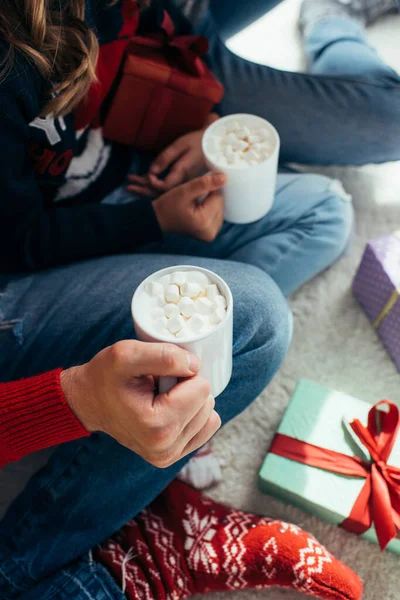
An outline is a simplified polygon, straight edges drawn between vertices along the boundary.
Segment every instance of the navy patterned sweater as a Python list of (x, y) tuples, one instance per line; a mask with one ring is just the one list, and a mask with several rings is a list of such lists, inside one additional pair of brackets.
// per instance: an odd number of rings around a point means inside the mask
[[(126, 44), (137, 29), (137, 15), (130, 0), (122, 0), (110, 8), (106, 0), (86, 0), (86, 19), (96, 31), (101, 45), (98, 69), (99, 83), (90, 90), (88, 99), (76, 110), (63, 118), (43, 118), (39, 116), (48, 98), (49, 85), (27, 59), (19, 54), (11, 72), (0, 84), (0, 272), (30, 271), (103, 255), (132, 252), (140, 246), (163, 236), (150, 201), (142, 200), (123, 205), (109, 205), (100, 203), (110, 191), (123, 184), (131, 156), (131, 149), (104, 141), (101, 125), (101, 107), (118, 72)], [(0, 56), (7, 51), (7, 42), (0, 40)]]

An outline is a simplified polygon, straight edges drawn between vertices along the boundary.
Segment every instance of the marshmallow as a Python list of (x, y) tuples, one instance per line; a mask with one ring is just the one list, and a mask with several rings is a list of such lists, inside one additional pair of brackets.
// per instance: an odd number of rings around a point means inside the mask
[(176, 338), (184, 338), (189, 337), (190, 334), (189, 333), (185, 326), (184, 328), (179, 331), (175, 334), (176, 336)]
[(201, 297), (195, 302), (195, 306), (196, 314), (209, 315), (214, 311), (214, 304), (206, 297)]
[(220, 154), (215, 161), (218, 165), (222, 166), (226, 166), (228, 163), (227, 159), (224, 155)]
[(218, 136), (222, 138), (226, 136), (227, 131), (225, 126), (221, 125), (220, 126), (216, 128), (215, 133)]
[(146, 290), (148, 294), (152, 296), (156, 296), (162, 294), (163, 292), (163, 288), (162, 284), (154, 281), (153, 282), (149, 282), (146, 287)]
[(201, 287), (198, 283), (191, 281), (184, 283), (181, 287), (181, 292), (182, 296), (193, 298), (197, 297), (200, 293), (202, 288)]
[(207, 148), (210, 153), (215, 153), (221, 150), (222, 139), (218, 136), (213, 136), (212, 138), (211, 136), (207, 142)]
[(252, 160), (258, 162), (260, 159), (260, 154), (254, 149), (250, 149), (250, 150), (247, 154), (247, 160)]
[(206, 295), (208, 299), (212, 302), (215, 302), (216, 297), (219, 295), (219, 291), (217, 285), (213, 284), (206, 286)]
[(250, 133), (249, 129), (245, 126), (243, 128), (239, 129), (236, 133), (237, 137), (241, 139), (244, 139), (249, 137)]
[(228, 163), (232, 165), (236, 166), (238, 165), (240, 161), (240, 157), (236, 154), (234, 154), (228, 158)]
[(179, 311), (180, 313), (178, 306), (175, 304), (173, 304), (169, 303), (171, 304), (166, 304), (165, 309), (165, 316), (170, 319), (179, 315)]
[(240, 129), (240, 126), (238, 122), (236, 121), (230, 121), (226, 126), (226, 130), (228, 133), (233, 132), (234, 132)]
[(164, 290), (163, 293), (158, 296), (157, 297), (156, 301), (159, 307), (163, 308), (165, 305), (165, 301)]
[(170, 319), (169, 318), (168, 324), (167, 326), (170, 332), (175, 334), (182, 330), (185, 324), (185, 320), (183, 318), (179, 313), (178, 315)]
[(270, 133), (267, 128), (263, 128), (242, 126), (236, 121), (227, 124), (224, 135), (218, 136), (214, 135), (207, 141), (210, 161), (222, 168), (229, 165), (241, 169), (254, 166), (263, 162), (268, 159), (272, 151), (272, 145)]
[(155, 320), (153, 324), (155, 329), (160, 332), (161, 330), (166, 329), (167, 329), (168, 321), (166, 317), (160, 317)]
[(180, 312), (183, 316), (188, 318), (193, 316), (195, 312), (195, 304), (191, 298), (189, 297), (184, 297), (179, 301), (178, 306)]
[(236, 149), (239, 151), (243, 151), (246, 150), (249, 146), (247, 142), (243, 140), (238, 140), (236, 145)]
[(170, 283), (171, 275), (169, 274), (167, 274), (159, 278), (158, 282), (164, 286), (168, 285)]
[(154, 308), (151, 312), (151, 315), (154, 320), (161, 318), (165, 316), (165, 313), (164, 308), (160, 307), (156, 307), (158, 308)]
[[(168, 303), (175, 303), (175, 304), (179, 301), (180, 295), (179, 288), (176, 284), (171, 284), (166, 287), (166, 289), (165, 296)], [(184, 287), (187, 284), (183, 284)]]
[(193, 332), (199, 332), (206, 326), (207, 322), (207, 318), (203, 315), (195, 314), (190, 320), (189, 318), (188, 324), (190, 328)]
[(269, 153), (271, 152), (271, 148), (269, 145), (269, 144), (262, 143), (258, 143), (253, 146), (253, 149), (260, 153)]
[(229, 133), (226, 138), (227, 142), (229, 142), (231, 144), (235, 144), (238, 140), (238, 139), (235, 133), (231, 132), (233, 133)]
[(218, 295), (215, 300), (215, 305), (216, 303), (217, 307), (221, 307), (225, 310), (227, 306), (227, 302), (225, 297), (221, 295)]
[(164, 328), (166, 329), (160, 329), (162, 330), (158, 332), (159, 334), (171, 340), (174, 336), (168, 329)]
[(220, 307), (219, 307), (210, 315), (209, 320), (210, 324), (218, 324), (223, 321), (226, 315), (226, 312), (224, 308)]
[(172, 335), (172, 334), (166, 327), (157, 333), (159, 333), (161, 335), (170, 339), (171, 339)]
[(176, 272), (171, 275), (171, 277), (170, 282), (179, 286), (186, 282), (186, 273), (184, 272)]
[(234, 156), (234, 151), (232, 147), (232, 145), (227, 145), (224, 154), (225, 156), (228, 160)]
[[(219, 289), (205, 273), (195, 270), (191, 271), (177, 271), (147, 284), (143, 296), (145, 302), (144, 309), (148, 316), (149, 323), (160, 339), (170, 340), (191, 338), (195, 334), (211, 332), (221, 321), (225, 314), (226, 299), (219, 293)], [(240, 162), (246, 164), (240, 157), (240, 153), (236, 153)]]
[(187, 274), (187, 281), (197, 283), (200, 287), (204, 288), (211, 283), (210, 279), (209, 278), (206, 274), (199, 271), (189, 271)]

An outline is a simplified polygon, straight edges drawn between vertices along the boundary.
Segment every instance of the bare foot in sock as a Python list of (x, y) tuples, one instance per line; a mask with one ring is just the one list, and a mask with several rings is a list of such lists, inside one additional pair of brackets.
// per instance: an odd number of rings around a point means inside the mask
[(204, 594), (211, 591), (262, 589), (272, 586), (289, 587), (318, 598), (333, 600), (360, 600), (362, 596), (362, 584), (356, 574), (334, 557), (308, 533), (293, 525), (244, 513), (214, 502), (177, 479), (144, 511), (96, 550), (96, 557), (111, 573), (129, 600), (181, 600), (197, 593)]

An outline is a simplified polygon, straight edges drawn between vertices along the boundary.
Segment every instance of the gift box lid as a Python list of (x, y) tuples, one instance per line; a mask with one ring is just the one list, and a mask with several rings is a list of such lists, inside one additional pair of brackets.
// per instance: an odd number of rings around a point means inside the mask
[[(328, 389), (312, 381), (300, 380), (297, 386), (277, 432), (321, 447), (352, 456), (357, 456), (365, 460), (369, 460), (368, 452), (363, 447), (347, 424), (357, 418), (366, 426), (369, 411), (371, 407), (368, 403), (341, 392)], [(337, 525), (347, 518), (365, 482), (365, 478), (349, 477), (306, 465), (280, 456), (268, 453), (260, 472), (260, 487), (264, 491), (292, 503), (317, 516)], [(395, 443), (388, 463), (400, 467), (400, 438)], [(373, 540), (377, 539), (374, 534), (366, 536)]]

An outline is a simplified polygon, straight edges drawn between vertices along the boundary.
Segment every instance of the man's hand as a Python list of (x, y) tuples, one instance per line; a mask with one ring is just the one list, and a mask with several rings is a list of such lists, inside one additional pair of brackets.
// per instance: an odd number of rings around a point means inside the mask
[[(121, 341), (100, 352), (87, 364), (69, 369), (61, 373), (61, 384), (67, 401), (75, 415), (88, 430), (105, 432), (152, 464), (160, 468), (166, 468), (203, 445), (214, 435), (221, 425), (220, 419), (214, 408), (215, 402), (210, 393), (210, 384), (197, 375), (200, 365), (198, 358), (172, 344), (153, 344), (134, 341)], [(166, 394), (155, 395), (155, 378), (160, 376), (178, 377), (181, 381)]]
[[(203, 129), (189, 133), (175, 140), (172, 144), (162, 151), (150, 167), (149, 173), (145, 176), (131, 175), (128, 176), (129, 184), (127, 187), (128, 191), (144, 196), (151, 197), (156, 197), (166, 192), (179, 185), (199, 176), (206, 171), (207, 168), (202, 150), (202, 139), (206, 128), (212, 123), (219, 119), (218, 115), (213, 113), (209, 117), (206, 125)], [(162, 179), (162, 174), (169, 169), (168, 175)]]
[(210, 173), (177, 187), (164, 194), (152, 203), (160, 226), (164, 232), (173, 233), (195, 238), (209, 243), (214, 240), (220, 230), (223, 223), (223, 197), (219, 191), (226, 181), (226, 176), (222, 173)]

